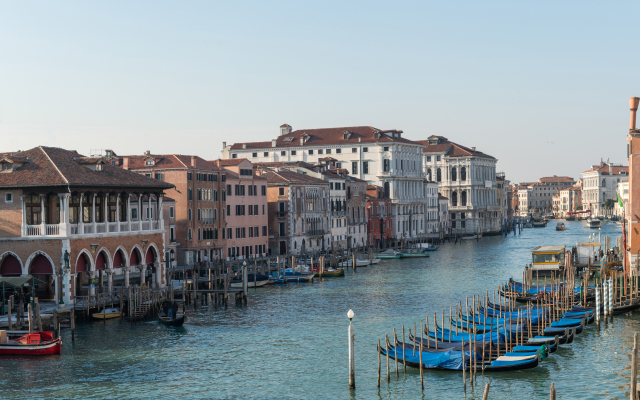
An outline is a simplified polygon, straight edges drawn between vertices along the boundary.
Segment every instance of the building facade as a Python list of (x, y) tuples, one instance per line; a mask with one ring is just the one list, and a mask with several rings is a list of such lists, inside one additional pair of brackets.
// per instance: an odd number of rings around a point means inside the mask
[(368, 184), (366, 192), (367, 194), (368, 242), (373, 245), (385, 248), (388, 241), (393, 238), (393, 230), (392, 226), (393, 222), (391, 212), (391, 199), (385, 197), (385, 193), (383, 188), (379, 186)]
[[(628, 180), (629, 176), (629, 166), (621, 165), (615, 165), (611, 163), (601, 161), (600, 165), (595, 165), (589, 170), (583, 172), (582, 177), (583, 181), (582, 202), (588, 209), (591, 209), (591, 215), (598, 216), (610, 216), (613, 212), (613, 201), (617, 201), (617, 195), (618, 183)], [(610, 208), (605, 207), (606, 200), (611, 200), (608, 204)]]
[(267, 181), (264, 177), (255, 174), (252, 163), (246, 159), (214, 160), (215, 165), (222, 168), (226, 171), (226, 216), (222, 236), (225, 241), (223, 251), (224, 256), (227, 260), (263, 257), (268, 253), (268, 218)]
[(176, 263), (181, 266), (191, 266), (196, 262), (203, 261), (206, 255), (208, 260), (220, 259), (225, 245), (221, 234), (226, 216), (225, 171), (213, 163), (196, 156), (172, 154), (157, 155), (147, 151), (142, 155), (119, 156), (113, 161), (121, 168), (135, 172), (160, 181), (169, 183), (175, 187), (166, 192), (175, 202), (174, 235), (176, 254)]
[(277, 169), (273, 171), (264, 172), (262, 176), (267, 179), (267, 187), (269, 227), (269, 250), (271, 255), (277, 255), (311, 253), (316, 251), (329, 249), (331, 245), (330, 212), (330, 206), (329, 183), (323, 180), (291, 171)]
[[(74, 151), (42, 146), (25, 151), (0, 154), (0, 261), (0, 276), (33, 276), (36, 282), (35, 295), (42, 300), (51, 300), (64, 305), (74, 304), (75, 297), (94, 293), (98, 290), (113, 290), (115, 285), (127, 287), (132, 283), (147, 284), (156, 287), (165, 285), (163, 200), (164, 192), (173, 186), (166, 183), (117, 168), (109, 157), (85, 157)], [(136, 200), (139, 206), (143, 201), (143, 193), (154, 198), (154, 214), (132, 214), (130, 204)]]
[(451, 234), (451, 221), (449, 218), (449, 211), (448, 207), (449, 203), (449, 199), (441, 195), (438, 195), (438, 214), (439, 228), (439, 232), (449, 235)]
[(451, 142), (445, 137), (434, 135), (423, 141), (418, 141), (426, 146), (423, 149), (423, 172), (429, 181), (433, 180), (438, 183), (440, 193), (449, 199), (449, 211), (451, 218), (451, 228), (457, 233), (497, 233), (500, 229), (500, 206), (501, 200), (497, 195), (496, 166), (497, 161), (494, 157), (476, 150)]
[(303, 162), (318, 165), (323, 158), (329, 156), (335, 160), (336, 168), (346, 168), (350, 176), (382, 187), (386, 192), (387, 197), (391, 198), (394, 217), (394, 237), (415, 237), (424, 232), (424, 225), (420, 229), (420, 222), (423, 221), (427, 206), (422, 196), (423, 192), (422, 144), (403, 138), (401, 130), (382, 130), (367, 126), (300, 130), (294, 131), (286, 124), (281, 126), (278, 138), (265, 142), (237, 143), (229, 146), (223, 141), (222, 158), (247, 158), (253, 162), (267, 163), (272, 162)]

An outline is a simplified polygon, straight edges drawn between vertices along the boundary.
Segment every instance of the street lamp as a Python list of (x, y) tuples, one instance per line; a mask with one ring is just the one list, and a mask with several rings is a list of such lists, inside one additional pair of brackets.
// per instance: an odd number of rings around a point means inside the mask
[(353, 331), (352, 320), (354, 316), (354, 312), (350, 309), (347, 313), (348, 319), (349, 317), (350, 322), (348, 330), (349, 350), (349, 389), (355, 389), (355, 373), (354, 350), (354, 341), (355, 337)]

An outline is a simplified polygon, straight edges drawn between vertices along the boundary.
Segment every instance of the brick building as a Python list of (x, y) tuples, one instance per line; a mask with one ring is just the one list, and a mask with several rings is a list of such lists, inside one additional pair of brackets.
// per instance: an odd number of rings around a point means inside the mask
[(189, 266), (199, 261), (203, 261), (205, 255), (211, 260), (220, 258), (225, 242), (222, 232), (226, 212), (225, 171), (213, 163), (196, 156), (174, 154), (156, 155), (147, 151), (143, 155), (115, 156), (114, 162), (121, 168), (130, 170), (154, 179), (172, 184), (174, 188), (167, 191), (167, 195), (175, 200), (173, 224), (166, 227), (169, 232), (173, 231), (173, 244), (176, 254), (176, 264)]
[(380, 247), (386, 247), (386, 241), (393, 238), (393, 223), (391, 211), (391, 199), (385, 196), (385, 192), (383, 188), (375, 185), (370, 184), (366, 186), (368, 230), (368, 242), (373, 245), (380, 244)]
[(222, 237), (226, 240), (223, 252), (227, 260), (234, 259), (242, 259), (263, 256), (267, 254), (268, 250), (267, 179), (254, 173), (252, 162), (244, 159), (227, 159), (214, 161), (215, 164), (226, 171), (226, 218), (224, 222), (226, 230)]
[[(134, 277), (153, 286), (165, 284), (164, 258), (163, 195), (172, 185), (118, 168), (107, 157), (85, 157), (74, 151), (41, 146), (25, 151), (0, 155), (0, 276), (33, 276), (36, 280), (36, 296), (71, 305), (87, 284), (87, 290), (95, 294), (95, 285), (88, 285), (91, 277), (105, 290), (113, 288), (115, 278), (121, 279), (121, 285), (128, 286)], [(132, 203), (143, 204), (145, 198), (154, 200), (149, 203), (156, 211), (147, 215), (130, 213)]]

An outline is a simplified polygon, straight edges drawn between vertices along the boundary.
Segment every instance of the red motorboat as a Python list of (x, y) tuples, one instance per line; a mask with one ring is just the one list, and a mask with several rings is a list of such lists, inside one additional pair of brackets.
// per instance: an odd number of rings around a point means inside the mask
[(24, 335), (16, 340), (7, 340), (7, 343), (0, 343), (0, 355), (48, 355), (61, 354), (61, 338), (53, 338), (53, 332), (47, 331), (43, 331), (41, 332), (36, 332)]

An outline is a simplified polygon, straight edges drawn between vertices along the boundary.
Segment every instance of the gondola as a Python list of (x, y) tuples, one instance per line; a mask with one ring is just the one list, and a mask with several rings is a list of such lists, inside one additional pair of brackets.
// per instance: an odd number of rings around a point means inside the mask
[(639, 309), (640, 309), (640, 303), (633, 303), (631, 304), (619, 306), (614, 306), (612, 311), (613, 315), (618, 315), (633, 311)]
[(160, 323), (166, 326), (180, 327), (184, 325), (185, 320), (185, 316), (184, 315), (178, 318), (172, 320), (167, 316), (162, 314), (158, 316), (158, 319)]

